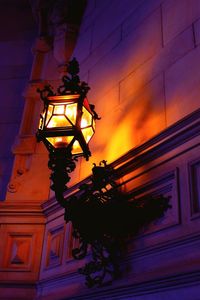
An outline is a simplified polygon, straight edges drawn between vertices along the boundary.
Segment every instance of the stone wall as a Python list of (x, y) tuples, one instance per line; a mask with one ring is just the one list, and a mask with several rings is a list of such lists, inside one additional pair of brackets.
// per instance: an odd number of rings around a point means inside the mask
[[(198, 108), (200, 91), (199, 86), (200, 79), (199, 64), (199, 32), (200, 4), (198, 0), (156, 0), (142, 1), (120, 0), (98, 1), (90, 0), (88, 4), (77, 45), (73, 55), (80, 61), (82, 78), (88, 81), (91, 88), (88, 99), (96, 105), (96, 109), (103, 118), (97, 124), (96, 134), (91, 143), (91, 148), (93, 155), (91, 161), (97, 162), (103, 158), (111, 162), (134, 147), (144, 142), (164, 129)], [(88, 174), (89, 163), (82, 162), (81, 178)]]

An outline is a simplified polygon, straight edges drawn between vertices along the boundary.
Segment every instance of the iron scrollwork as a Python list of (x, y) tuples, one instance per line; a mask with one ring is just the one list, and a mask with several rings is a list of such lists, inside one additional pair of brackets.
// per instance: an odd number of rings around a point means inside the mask
[(101, 286), (119, 277), (120, 273), (119, 263), (122, 248), (127, 238), (138, 233), (141, 228), (154, 220), (163, 216), (166, 210), (170, 207), (169, 203), (169, 199), (161, 195), (155, 197), (151, 196), (147, 196), (139, 200), (133, 199), (129, 194), (121, 192), (117, 186), (114, 169), (104, 161), (98, 166), (94, 166), (92, 171), (91, 184), (84, 184), (80, 186), (80, 192), (79, 196), (73, 196), (65, 202), (65, 218), (67, 222), (71, 221), (74, 229), (73, 236), (79, 240), (79, 248), (73, 249), (72, 254), (75, 259), (80, 259), (85, 258), (88, 252), (91, 254), (91, 261), (87, 262), (85, 266), (78, 271), (85, 276), (87, 286), (92, 287), (96, 285)]

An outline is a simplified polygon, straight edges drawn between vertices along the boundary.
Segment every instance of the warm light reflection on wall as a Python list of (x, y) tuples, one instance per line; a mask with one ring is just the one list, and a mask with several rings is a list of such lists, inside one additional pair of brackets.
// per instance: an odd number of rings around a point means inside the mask
[[(101, 117), (101, 119), (97, 126), (95, 135), (90, 144), (92, 155), (89, 162), (81, 161), (81, 169), (79, 181), (90, 174), (92, 163), (97, 163), (105, 158), (109, 163), (115, 160), (129, 151), (133, 148), (143, 143), (158, 133), (166, 127), (166, 121), (165, 100), (163, 88), (163, 75), (155, 76), (160, 64), (160, 60), (155, 60), (156, 56), (151, 60), (153, 54), (155, 49), (151, 42), (154, 36), (141, 36), (141, 38), (136, 40), (133, 47), (122, 48), (123, 53), (117, 50), (112, 52), (112, 61), (108, 61), (109, 69), (105, 59), (102, 64), (98, 63), (98, 70), (92, 72), (90, 79), (91, 91), (89, 96), (95, 105), (96, 109)], [(144, 66), (140, 63), (144, 63), (149, 57), (149, 62)]]
[[(152, 86), (151, 88), (146, 88), (141, 92), (142, 96), (133, 98), (131, 97), (125, 101), (118, 104), (118, 108), (111, 110), (103, 115), (101, 120), (98, 124), (95, 135), (91, 143), (92, 156), (89, 162), (82, 161), (81, 166), (81, 179), (89, 175), (92, 163), (97, 163), (103, 159), (106, 159), (110, 163), (126, 153), (133, 148), (148, 140), (159, 132), (164, 129), (166, 125), (165, 120), (164, 102), (160, 95), (157, 96), (157, 87)], [(116, 105), (117, 100), (113, 97), (109, 97), (109, 107)]]

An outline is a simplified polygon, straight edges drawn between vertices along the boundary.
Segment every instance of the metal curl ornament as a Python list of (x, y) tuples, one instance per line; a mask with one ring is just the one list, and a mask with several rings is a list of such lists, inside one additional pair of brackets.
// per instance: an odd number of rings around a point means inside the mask
[(79, 240), (79, 247), (72, 250), (72, 254), (74, 258), (79, 260), (84, 258), (89, 251), (91, 259), (85, 266), (79, 269), (80, 274), (84, 274), (86, 281), (87, 287), (102, 286), (111, 282), (120, 276), (120, 261), (122, 250), (126, 242), (127, 238), (137, 234), (141, 228), (155, 220), (162, 217), (167, 209), (171, 207), (169, 203), (169, 199), (161, 195), (157, 196), (153, 196), (149, 195), (140, 199), (134, 199), (130, 194), (121, 192), (116, 181), (116, 172), (111, 166), (106, 164), (106, 161), (102, 161), (97, 167), (95, 164), (92, 170), (91, 183), (80, 186), (80, 192), (78, 196), (73, 196), (66, 201), (67, 203), (65, 214), (65, 221), (71, 221), (74, 229), (73, 236)]

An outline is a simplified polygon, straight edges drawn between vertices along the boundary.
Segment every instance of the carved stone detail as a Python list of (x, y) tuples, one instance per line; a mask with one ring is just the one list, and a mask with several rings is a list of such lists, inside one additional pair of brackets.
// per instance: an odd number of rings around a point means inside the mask
[(15, 165), (13, 172), (13, 175), (9, 183), (8, 184), (7, 189), (9, 193), (16, 193), (19, 189), (22, 184), (22, 182), (24, 179), (24, 174), (27, 173), (30, 168), (30, 155), (21, 155), (16, 158)]
[(60, 264), (61, 264), (63, 251), (64, 235), (64, 226), (62, 226), (60, 227), (51, 229), (48, 233), (47, 251), (46, 260), (46, 266), (47, 268), (56, 266)]
[(189, 164), (189, 179), (190, 187), (189, 185), (190, 190), (191, 206), (191, 214), (194, 215), (199, 216), (200, 214), (200, 159), (198, 159), (190, 163)]
[(18, 190), (20, 186), (20, 183), (15, 180), (12, 180), (8, 183), (7, 190), (9, 193), (16, 193)]
[(153, 222), (145, 228), (144, 228), (142, 233), (147, 234), (161, 230), (169, 227), (174, 226), (180, 223), (180, 219), (179, 202), (180, 202), (179, 195), (179, 186), (178, 169), (175, 169), (170, 172), (163, 175), (149, 182), (147, 182), (143, 185), (132, 191), (131, 193), (135, 199), (139, 199), (145, 196), (150, 195), (154, 197), (161, 195), (170, 199), (169, 203), (172, 207), (172, 209), (168, 209), (165, 213), (162, 218)]
[(17, 240), (17, 239), (13, 241), (11, 256), (11, 261), (10, 259), (11, 264), (17, 264), (24, 265), (26, 263), (27, 259), (27, 255), (30, 249), (30, 244), (29, 240)]
[(5, 262), (4, 260), (3, 266), (4, 268), (13, 269), (29, 269), (30, 267), (32, 256), (31, 257), (32, 249), (32, 244), (33, 238), (32, 234), (9, 233), (8, 233), (8, 238), (7, 240)]

